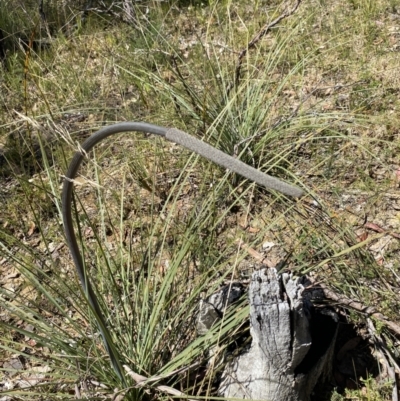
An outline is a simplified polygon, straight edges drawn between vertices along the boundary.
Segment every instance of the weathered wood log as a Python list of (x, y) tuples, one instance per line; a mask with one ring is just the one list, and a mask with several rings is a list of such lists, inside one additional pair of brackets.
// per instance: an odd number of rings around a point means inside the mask
[(250, 312), (250, 331), (252, 338), (252, 344), (247, 352), (237, 357), (226, 366), (219, 389), (220, 394), (227, 398), (235, 398), (278, 401), (308, 401), (318, 378), (329, 368), (337, 331), (337, 318), (333, 312), (318, 312), (303, 294), (304, 287), (301, 278), (295, 278), (286, 273), (279, 275), (275, 269), (262, 269), (253, 274), (249, 290)]

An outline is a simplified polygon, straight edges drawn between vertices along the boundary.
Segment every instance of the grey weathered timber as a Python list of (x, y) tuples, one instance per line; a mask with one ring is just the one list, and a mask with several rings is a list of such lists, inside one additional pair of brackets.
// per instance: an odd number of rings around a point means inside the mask
[(244, 287), (239, 283), (234, 282), (225, 286), (221, 289), (200, 302), (199, 311), (196, 328), (198, 335), (204, 335), (215, 323), (221, 319), (227, 307), (240, 298), (244, 293)]
[(330, 361), (336, 336), (337, 324), (331, 314), (318, 316), (311, 303), (303, 294), (304, 288), (301, 278), (295, 278), (286, 273), (279, 275), (275, 269), (263, 269), (253, 273), (249, 291), (250, 311), (250, 332), (253, 340), (250, 349), (245, 353), (237, 357), (226, 366), (219, 389), (221, 395), (228, 398), (280, 401), (308, 401), (318, 379)]
[[(196, 327), (197, 333), (199, 336), (207, 333), (212, 327), (216, 323), (221, 320), (227, 309), (230, 305), (239, 300), (244, 293), (244, 286), (236, 281), (225, 286), (208, 297), (200, 301), (199, 310)], [(218, 358), (218, 346), (213, 346), (207, 350), (208, 360), (208, 366), (215, 367), (216, 358)]]

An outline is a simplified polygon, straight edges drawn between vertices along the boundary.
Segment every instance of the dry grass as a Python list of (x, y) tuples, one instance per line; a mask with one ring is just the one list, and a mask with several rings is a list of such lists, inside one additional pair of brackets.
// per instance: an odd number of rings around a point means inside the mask
[[(297, 204), (264, 193), (167, 144), (144, 137), (124, 138), (105, 143), (96, 154), (96, 163), (89, 164), (78, 192), (85, 212), (82, 235), (88, 244), (88, 262), (100, 265), (97, 284), (111, 295), (113, 286), (105, 277), (112, 270), (128, 298), (132, 289), (120, 283), (132, 283), (151, 255), (155, 263), (147, 265), (156, 281), (142, 281), (142, 286), (161, 286), (169, 267), (178, 261), (188, 269), (171, 280), (173, 290), (183, 294), (182, 277), (194, 289), (201, 278), (209, 276), (199, 291), (208, 292), (217, 285), (218, 269), (228, 271), (226, 278), (237, 277), (255, 261), (237, 247), (238, 238), (262, 253), (262, 243), (275, 242), (275, 249), (267, 256), (273, 264), (292, 254), (287, 266), (296, 271), (310, 273), (339, 292), (360, 301), (399, 322), (399, 239), (390, 233), (400, 234), (399, 204), (400, 160), (399, 106), (400, 10), (396, 4), (383, 0), (322, 1), (312, 0), (303, 2), (298, 11), (268, 34), (246, 58), (238, 91), (226, 92), (233, 79), (238, 53), (263, 25), (281, 13), (280, 2), (216, 3), (186, 7), (177, 5), (151, 4), (149, 14), (141, 14), (135, 27), (103, 21), (79, 29), (75, 35), (55, 37), (50, 48), (8, 54), (0, 84), (0, 166), (2, 210), (0, 216), (1, 262), (3, 297), (22, 301), (37, 300), (29, 306), (39, 314), (42, 307), (62, 332), (70, 330), (70, 338), (80, 339), (91, 332), (90, 313), (84, 306), (60, 228), (59, 194), (61, 178), (75, 146), (97, 128), (116, 121), (135, 120), (182, 128), (257, 166), (303, 186), (310, 196)], [(60, 308), (43, 304), (43, 296), (21, 272), (21, 265), (35, 266), (36, 261), (45, 261), (44, 277), (51, 283), (54, 272), (72, 285), (53, 289), (63, 301), (68, 290), (81, 302), (73, 302), (79, 325), (67, 325)], [(170, 358), (170, 370), (188, 342), (183, 339), (162, 358), (152, 361), (148, 352), (153, 343), (144, 335), (145, 347), (123, 356), (143, 367), (140, 373), (157, 374)], [(15, 331), (1, 331), (4, 342), (1, 359), (8, 360), (16, 351), (24, 353), (28, 336), (22, 339), (29, 318), (14, 318), (10, 310), (1, 314), (5, 329), (9, 324)], [(101, 377), (103, 351), (100, 340), (82, 346), (81, 359), (87, 351), (90, 376), (98, 375), (112, 388), (115, 384), (108, 366)], [(386, 385), (367, 379), (350, 398), (389, 400)], [(70, 390), (74, 381), (85, 376), (80, 372), (69, 375), (70, 366), (54, 357), (50, 367), (64, 376)], [(58, 333), (51, 348), (42, 348), (24, 367), (31, 370), (57, 349)], [(164, 317), (174, 323), (183, 305), (193, 309), (197, 303), (171, 297), (168, 302), (177, 314)], [(397, 339), (384, 327), (380, 328), (397, 361), (399, 357)], [(118, 321), (116, 331), (131, 345), (138, 339), (123, 332), (129, 326)], [(155, 343), (162, 349), (172, 334), (166, 329)], [(350, 320), (364, 328), (364, 315), (351, 313)], [(205, 394), (206, 382), (192, 386), (193, 394)], [(372, 223), (386, 232), (378, 235), (365, 222)], [(108, 306), (118, 306), (117, 299), (107, 299)], [(69, 393), (60, 387), (55, 390), (60, 397)], [(140, 320), (153, 315), (147, 309)], [(95, 387), (87, 393), (93, 396), (99, 388)], [(140, 304), (149, 298), (134, 298)], [(123, 311), (131, 317), (132, 309)], [(112, 318), (122, 318), (112, 311)], [(98, 230), (100, 243), (94, 238)], [(18, 258), (10, 258), (9, 250)]]

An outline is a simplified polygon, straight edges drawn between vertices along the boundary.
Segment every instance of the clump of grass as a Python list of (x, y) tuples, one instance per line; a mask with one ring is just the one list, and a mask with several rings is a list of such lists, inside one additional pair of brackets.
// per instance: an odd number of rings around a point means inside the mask
[[(136, 119), (181, 128), (260, 169), (303, 186), (311, 197), (296, 204), (275, 194), (270, 194), (171, 145), (141, 136), (123, 137), (100, 145), (82, 172), (77, 188), (77, 222), (88, 275), (94, 283), (108, 326), (108, 336), (112, 339), (122, 363), (146, 377), (161, 375), (164, 383), (183, 389), (189, 396), (215, 395), (214, 382), (218, 369), (211, 369), (195, 381), (188, 371), (181, 375), (171, 373), (195, 363), (203, 367), (209, 345), (218, 343), (226, 348), (231, 334), (239, 330), (246, 315), (246, 306), (230, 312), (219, 326), (202, 338), (195, 337), (195, 316), (199, 298), (215, 291), (221, 284), (238, 278), (246, 255), (237, 245), (238, 238), (258, 250), (265, 239), (273, 239), (288, 258), (286, 267), (301, 274), (312, 271), (342, 293), (369, 304), (376, 302), (368, 283), (392, 279), (390, 274), (377, 264), (354, 233), (354, 229), (335, 208), (335, 195), (338, 199), (353, 174), (356, 188), (368, 185), (359, 165), (377, 158), (373, 145), (392, 148), (386, 138), (369, 137), (371, 120), (359, 113), (380, 113), (375, 97), (377, 81), (356, 77), (343, 76), (343, 64), (360, 63), (349, 58), (351, 51), (362, 51), (341, 35), (335, 20), (351, 22), (344, 13), (325, 16), (307, 11), (307, 4), (283, 24), (246, 56), (239, 83), (232, 89), (238, 49), (244, 47), (258, 27), (249, 18), (265, 23), (265, 15), (253, 12), (262, 8), (271, 18), (279, 12), (276, 6), (255, 4), (253, 11), (228, 3), (207, 8), (191, 8), (183, 18), (173, 6), (161, 17), (162, 8), (150, 8), (150, 16), (138, 15), (137, 31), (127, 28), (58, 38), (51, 53), (32, 53), (25, 79), (30, 90), (22, 92), (17, 77), (8, 74), (9, 114), (4, 120), (3, 131), (26, 128), (26, 117), (10, 123), (13, 108), (31, 118), (28, 123), (39, 131), (50, 130), (56, 143), (51, 153), (42, 152), (43, 160), (37, 171), (14, 172), (23, 198), (30, 200), (26, 218), (18, 220), (19, 214), (8, 197), (2, 219), (0, 253), (9, 269), (15, 268), (22, 279), (16, 289), (2, 288), (6, 317), (2, 324), (3, 360), (18, 354), (32, 374), (37, 366), (48, 364), (46, 375), (35, 389), (14, 389), (20, 398), (69, 397), (71, 392), (92, 398), (110, 397), (116, 387), (132, 399), (157, 395), (128, 387), (134, 384), (128, 376), (125, 384), (112, 369), (95, 323), (95, 317), (78, 285), (66, 248), (55, 249), (63, 244), (59, 198), (60, 179), (76, 143), (98, 126), (123, 119)], [(383, 32), (367, 30), (357, 23), (354, 33), (369, 43)], [(360, 21), (368, 14), (380, 18), (378, 8), (371, 10), (358, 3), (354, 16)], [(386, 293), (383, 312), (397, 311), (397, 298)], [(324, 44), (324, 31), (335, 38)], [(51, 208), (54, 221), (42, 212)], [(30, 345), (22, 348), (21, 339), (27, 337)], [(314, 41), (310, 27), (316, 30), (318, 38)], [(205, 31), (193, 27), (205, 25)], [(337, 85), (339, 80), (350, 85)]]
[(379, 383), (372, 377), (369, 377), (364, 379), (360, 379), (361, 390), (346, 390), (345, 394), (341, 395), (335, 392), (332, 398), (332, 401), (343, 401), (356, 399), (362, 401), (370, 401), (374, 400), (379, 401), (388, 400), (392, 400), (393, 392), (393, 383), (387, 381)]
[[(97, 151), (95, 160), (85, 168), (83, 185), (78, 189), (80, 234), (88, 273), (94, 283), (109, 326), (109, 335), (117, 346), (119, 357), (137, 373), (148, 375), (163, 373), (168, 376), (170, 372), (186, 366), (193, 361), (201, 362), (206, 347), (218, 341), (219, 336), (207, 336), (195, 340), (195, 312), (201, 292), (211, 291), (233, 273), (235, 258), (229, 255), (230, 245), (223, 251), (214, 241), (205, 241), (200, 249), (197, 245), (199, 236), (204, 232), (211, 232), (222, 222), (215, 219), (215, 214), (208, 212), (213, 206), (223, 185), (217, 185), (211, 192), (205, 182), (201, 183), (201, 203), (208, 206), (198, 210), (195, 205), (188, 204), (187, 213), (180, 213), (178, 202), (187, 189), (191, 172), (187, 169), (176, 179), (161, 210), (153, 211), (154, 202), (143, 206), (143, 188), (132, 182), (128, 163), (117, 164), (109, 155), (114, 153), (114, 142)], [(104, 350), (100, 339), (93, 330), (93, 318), (71, 270), (64, 270), (60, 275), (53, 261), (54, 247), (45, 236), (45, 230), (38, 217), (35, 222), (41, 235), (42, 246), (49, 254), (40, 255), (28, 247), (13, 256), (10, 246), (20, 246), (20, 242), (3, 232), (1, 254), (15, 266), (36, 294), (34, 301), (28, 301), (19, 290), (15, 295), (6, 290), (2, 293), (7, 316), (20, 319), (25, 325), (13, 327), (12, 331), (21, 335), (28, 335), (24, 327), (29, 324), (35, 327), (35, 332), (29, 337), (36, 342), (34, 349), (45, 342), (50, 355), (64, 355), (54, 359), (38, 397), (51, 390), (59, 397), (70, 391), (70, 387), (62, 388), (58, 383), (60, 372), (73, 370), (62, 380), (72, 383), (83, 380), (89, 383), (92, 375), (110, 390), (116, 385), (121, 386), (104, 357)], [(244, 319), (244, 313), (239, 318), (236, 314), (227, 316), (220, 335), (235, 329), (238, 319)], [(18, 352), (32, 368), (36, 358), (31, 358), (27, 352)], [(11, 340), (4, 343), (3, 350), (8, 351), (16, 344)], [(108, 159), (113, 161), (103, 174), (101, 167)], [(47, 269), (35, 265), (38, 258), (42, 259)], [(53, 181), (51, 196), (56, 197), (57, 187)], [(162, 155), (162, 151), (157, 143), (155, 155)], [(127, 219), (127, 213), (134, 215), (134, 220)], [(48, 167), (49, 178), (55, 178)], [(151, 177), (156, 180), (156, 170)], [(182, 281), (182, 271), (187, 277)], [(54, 331), (52, 339), (46, 339)], [(4, 327), (9, 328), (11, 324), (5, 323)], [(32, 397), (30, 390), (25, 395)], [(203, 261), (210, 263), (203, 267)]]

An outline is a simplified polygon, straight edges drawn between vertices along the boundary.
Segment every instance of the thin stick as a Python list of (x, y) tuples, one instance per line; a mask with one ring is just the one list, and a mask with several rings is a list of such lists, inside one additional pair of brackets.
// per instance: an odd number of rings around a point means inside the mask
[(370, 306), (367, 306), (344, 295), (340, 295), (325, 286), (324, 284), (320, 283), (315, 287), (320, 287), (323, 291), (326, 298), (334, 301), (338, 304), (346, 308), (352, 309), (364, 314), (370, 317), (372, 317), (381, 322), (396, 334), (400, 336), (400, 326), (392, 321), (380, 312), (377, 312), (375, 308)]
[(247, 45), (247, 46), (240, 51), (238, 58), (237, 64), (235, 70), (235, 76), (234, 80), (227, 89), (227, 93), (229, 93), (231, 89), (239, 84), (240, 79), (240, 75), (244, 57), (245, 57), (249, 50), (255, 47), (258, 42), (265, 36), (270, 32), (271, 28), (275, 27), (278, 24), (284, 19), (292, 15), (296, 12), (302, 1), (303, 0), (297, 0), (293, 8), (287, 10), (271, 22), (264, 25), (261, 29), (252, 39)]
[[(180, 391), (168, 386), (162, 385), (158, 385), (154, 387), (160, 391), (161, 391), (174, 396), (182, 396), (186, 399), (190, 401), (196, 401), (196, 400), (188, 398), (186, 394)], [(124, 368), (127, 374), (136, 382), (139, 387), (149, 379), (144, 376), (140, 375), (132, 371), (127, 365), (123, 365)]]

